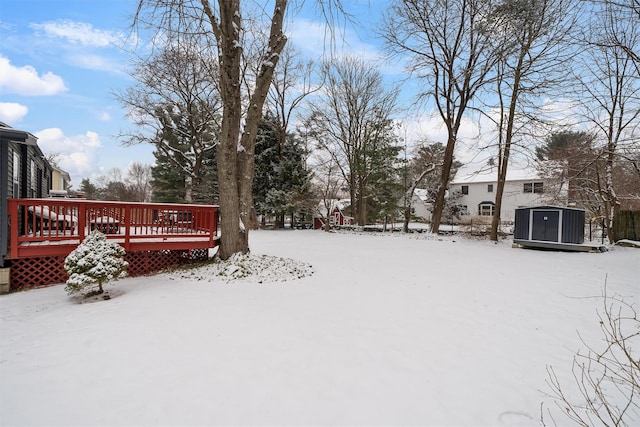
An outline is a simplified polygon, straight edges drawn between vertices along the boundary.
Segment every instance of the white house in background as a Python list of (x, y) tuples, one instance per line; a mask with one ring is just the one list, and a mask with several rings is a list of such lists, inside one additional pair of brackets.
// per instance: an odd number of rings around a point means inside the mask
[(428, 190), (424, 189), (416, 188), (413, 195), (411, 204), (412, 212), (412, 216), (416, 217), (422, 220), (427, 221), (431, 220), (432, 211), (431, 213), (432, 205), (428, 199)]
[[(467, 166), (460, 169), (450, 184), (449, 189), (450, 193), (460, 192), (462, 197), (455, 202), (461, 207), (462, 212), (472, 217), (492, 216), (495, 209), (495, 201), (497, 186), (497, 167), (484, 166), (481, 170), (475, 170)], [(523, 167), (516, 165), (509, 165), (502, 199), (501, 216), (502, 221), (514, 221), (515, 209), (521, 207), (541, 205), (545, 203), (545, 191), (550, 185), (549, 181), (543, 178), (535, 167)]]

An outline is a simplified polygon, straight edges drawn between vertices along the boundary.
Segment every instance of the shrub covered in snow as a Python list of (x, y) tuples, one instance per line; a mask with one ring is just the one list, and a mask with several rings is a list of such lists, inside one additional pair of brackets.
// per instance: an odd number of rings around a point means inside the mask
[(79, 246), (66, 257), (64, 267), (69, 275), (65, 288), (69, 295), (87, 290), (93, 290), (88, 294), (99, 294), (103, 292), (102, 284), (126, 276), (126, 270), (128, 263), (124, 260), (125, 250), (118, 244), (110, 241), (100, 231), (96, 230), (89, 234)]
[(267, 282), (283, 282), (313, 275), (312, 265), (291, 259), (265, 255), (241, 254), (237, 253), (225, 261), (216, 258), (211, 262), (202, 265), (188, 266), (176, 270), (175, 274), (182, 278), (197, 280), (231, 282), (237, 280), (260, 283)]

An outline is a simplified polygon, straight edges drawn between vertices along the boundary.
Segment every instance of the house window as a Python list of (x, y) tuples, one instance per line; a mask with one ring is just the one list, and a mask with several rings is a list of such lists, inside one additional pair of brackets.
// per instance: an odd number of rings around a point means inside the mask
[(492, 185), (494, 184), (488, 184), (487, 188), (487, 192), (489, 193), (493, 193), (494, 186)]
[(30, 193), (31, 197), (36, 197), (36, 168), (35, 163), (33, 159), (31, 159), (30, 162), (30, 181), (29, 185), (30, 189)]
[(524, 183), (524, 185), (523, 189), (524, 193), (535, 193), (539, 194), (543, 193), (543, 183), (541, 182), (538, 182), (534, 183)]
[(461, 188), (462, 194), (464, 195), (468, 195), (469, 193), (469, 186), (467, 185), (463, 185)]
[(533, 192), (536, 193), (540, 194), (543, 193), (543, 183), (541, 182), (537, 182), (533, 184)]
[(479, 207), (478, 211), (479, 215), (484, 216), (491, 216), (494, 214), (495, 206), (492, 202), (484, 202), (480, 204), (479, 203)]
[(20, 163), (20, 159), (19, 155), (17, 151), (13, 151), (13, 197), (20, 197), (19, 190)]

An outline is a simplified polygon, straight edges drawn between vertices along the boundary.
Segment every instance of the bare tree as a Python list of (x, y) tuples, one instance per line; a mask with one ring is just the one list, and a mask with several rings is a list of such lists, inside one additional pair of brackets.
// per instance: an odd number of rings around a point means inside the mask
[(131, 190), (124, 181), (122, 170), (119, 168), (112, 168), (105, 174), (96, 178), (98, 197), (101, 200), (124, 201), (136, 201), (134, 195)]
[(142, 202), (149, 202), (151, 199), (151, 187), (150, 183), (151, 179), (151, 166), (137, 162), (133, 162), (129, 167), (127, 171), (127, 175), (125, 179), (125, 182), (136, 200)]
[(331, 212), (345, 184), (344, 180), (334, 159), (322, 152), (318, 152), (316, 156), (314, 168), (315, 172), (314, 176), (316, 181), (316, 191), (320, 199), (320, 203), (317, 208), (317, 213), (320, 217), (325, 219), (323, 229), (328, 232), (331, 230), (331, 223), (330, 219)]
[(57, 152), (58, 153), (47, 153), (45, 154), (45, 158), (49, 163), (55, 167), (58, 167), (61, 156), (61, 153)]
[(498, 142), (497, 165), (498, 173), (495, 197), (495, 208), (492, 220), (490, 239), (497, 242), (501, 216), (502, 200), (511, 153), (519, 128), (526, 127), (526, 122), (537, 121), (540, 114), (535, 113), (543, 106), (534, 103), (541, 95), (550, 93), (562, 83), (566, 75), (565, 69), (573, 54), (573, 50), (567, 48), (567, 43), (576, 26), (576, 2), (572, 0), (503, 0), (495, 6), (489, 19), (493, 22), (489, 27), (496, 39), (496, 43), (502, 46), (494, 71), (498, 105), (492, 111), (497, 117)]
[[(218, 85), (222, 102), (222, 116), (217, 155), (221, 219), (220, 224), (223, 237), (218, 256), (225, 260), (235, 253), (245, 253), (249, 252), (248, 227), (252, 206), (253, 159), (255, 140), (264, 103), (281, 53), (287, 40), (283, 30), (283, 23), (288, 4), (288, 0), (274, 0), (271, 14), (256, 3), (254, 8), (247, 7), (251, 14), (244, 15), (240, 0), (139, 0), (135, 23), (146, 25), (166, 39), (173, 40), (186, 36), (195, 37), (211, 58), (217, 58), (219, 73)], [(241, 72), (248, 69), (243, 62), (244, 51), (250, 39), (246, 37), (254, 29), (269, 28), (261, 33), (267, 37), (257, 37), (250, 41), (258, 43), (261, 56), (257, 68), (257, 74), (251, 77), (251, 86), (242, 84), (249, 78)], [(243, 88), (250, 88), (250, 93), (243, 93)]]
[(122, 132), (120, 136), (127, 145), (148, 143), (154, 145), (159, 152), (166, 156), (174, 167), (183, 171), (185, 175), (185, 201), (193, 202), (193, 188), (199, 186), (204, 160), (216, 147), (220, 125), (221, 104), (218, 86), (218, 70), (217, 63), (201, 50), (194, 40), (185, 36), (163, 47), (157, 55), (147, 59), (138, 59), (131, 75), (137, 83), (124, 91), (116, 94), (116, 98), (125, 106), (136, 128), (126, 132)]
[[(407, 165), (409, 182), (405, 183), (406, 189), (404, 207), (404, 218), (403, 231), (408, 233), (408, 225), (411, 218), (413, 195), (418, 185), (422, 185), (422, 188), (426, 189), (431, 199), (436, 192), (439, 185), (439, 179), (445, 153), (445, 146), (440, 143), (435, 143), (427, 141), (422, 141), (415, 149)], [(454, 157), (451, 168), (451, 174), (454, 175), (461, 165)]]
[(601, 158), (605, 160), (599, 195), (602, 201), (605, 224), (610, 242), (613, 243), (613, 221), (620, 204), (614, 179), (614, 169), (616, 161), (625, 160), (619, 156), (633, 146), (635, 153), (640, 150), (635, 134), (640, 126), (640, 76), (633, 58), (626, 48), (608, 43), (612, 37), (624, 37), (628, 46), (638, 47), (640, 43), (640, 27), (636, 21), (625, 19), (618, 8), (606, 6), (595, 11), (589, 27), (589, 38), (585, 40), (586, 46), (577, 70), (583, 115), (593, 127), (593, 132), (602, 143), (601, 150)]
[(394, 53), (402, 55), (407, 54), (411, 57), (410, 71), (425, 81), (425, 91), (419, 95), (424, 99), (432, 99), (448, 133), (444, 160), (432, 218), (431, 231), (438, 233), (445, 204), (445, 196), (450, 178), (455, 146), (462, 121), (477, 93), (488, 82), (489, 74), (498, 58), (494, 52), (496, 48), (491, 29), (487, 27), (485, 17), (491, 14), (493, 0), (396, 0), (388, 11), (384, 27), (384, 36), (389, 47)]
[(298, 109), (305, 98), (321, 89), (321, 85), (313, 83), (312, 78), (314, 67), (313, 61), (303, 61), (297, 58), (298, 53), (288, 44), (283, 51), (274, 75), (272, 85), (269, 91), (267, 101), (270, 111), (273, 111), (278, 121), (280, 128), (280, 141), (285, 141), (287, 133), (293, 118), (293, 113)]
[[(154, 31), (160, 40), (174, 40), (188, 35), (197, 39), (208, 56), (217, 59), (219, 70), (219, 86), (222, 103), (222, 117), (217, 156), (220, 203), (220, 225), (223, 236), (218, 256), (225, 260), (235, 253), (247, 253), (249, 249), (248, 227), (253, 206), (252, 195), (255, 140), (265, 101), (274, 73), (287, 40), (283, 30), (283, 24), (287, 11), (294, 2), (287, 0), (273, 0), (270, 11), (258, 1), (222, 0), (139, 0), (135, 22)], [(329, 19), (343, 10), (340, 2), (333, 0), (316, 0), (323, 14)], [(244, 60), (253, 56), (251, 64)], [(253, 57), (256, 52), (260, 58)]]
[[(598, 46), (609, 48), (616, 47), (624, 51), (633, 62), (636, 74), (640, 74), (640, 46), (636, 38), (633, 34), (633, 28), (629, 28), (628, 24), (635, 25), (640, 19), (640, 0), (591, 0), (596, 8), (602, 8), (607, 11), (605, 19), (608, 20), (604, 23), (610, 28), (605, 37), (601, 37), (597, 42)], [(624, 25), (618, 25), (623, 21)]]
[(402, 232), (407, 233), (409, 230), (409, 223), (411, 219), (412, 203), (413, 196), (416, 189), (419, 184), (427, 175), (435, 170), (435, 164), (431, 164), (424, 168), (420, 173), (411, 183), (407, 189), (404, 198), (404, 220), (402, 230)]
[[(602, 298), (602, 308), (598, 313), (599, 326), (602, 333), (604, 346), (600, 347), (582, 341), (587, 350), (576, 353), (573, 362), (572, 371), (576, 393), (567, 392), (567, 384), (562, 384), (552, 365), (547, 368), (549, 376), (547, 382), (551, 391), (551, 396), (562, 413), (577, 425), (588, 427), (596, 425), (613, 426), (635, 426), (640, 419), (640, 357), (638, 344), (640, 344), (640, 322), (635, 307), (617, 295), (609, 296), (605, 285)], [(556, 425), (556, 421), (553, 416), (551, 410), (547, 409), (546, 417)], [(542, 412), (542, 422), (545, 426), (545, 413)]]
[(358, 225), (366, 224), (366, 205), (371, 177), (382, 165), (379, 159), (389, 153), (382, 153), (393, 145), (390, 117), (395, 108), (397, 92), (383, 88), (382, 77), (378, 70), (358, 58), (350, 57), (323, 65), (323, 75), (326, 81), (322, 95), (310, 103), (310, 113), (306, 120), (307, 136), (315, 140), (318, 146), (332, 156), (340, 170), (349, 188), (352, 209)]

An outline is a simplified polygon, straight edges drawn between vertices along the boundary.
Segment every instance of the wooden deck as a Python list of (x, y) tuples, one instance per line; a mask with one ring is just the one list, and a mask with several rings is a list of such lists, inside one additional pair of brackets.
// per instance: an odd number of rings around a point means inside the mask
[(218, 220), (218, 207), (210, 205), (167, 204), (122, 202), (94, 201), (82, 199), (9, 199), (8, 204), (10, 232), (9, 259), (18, 259), (51, 256), (66, 256), (94, 229), (100, 230), (110, 239), (120, 244), (128, 252), (172, 250), (188, 250), (213, 248), (218, 245), (219, 237), (217, 232)]

